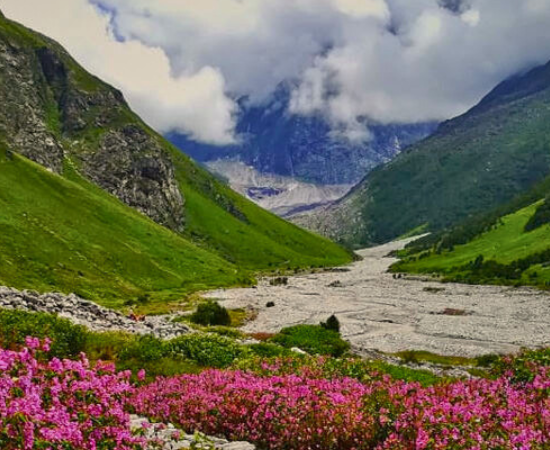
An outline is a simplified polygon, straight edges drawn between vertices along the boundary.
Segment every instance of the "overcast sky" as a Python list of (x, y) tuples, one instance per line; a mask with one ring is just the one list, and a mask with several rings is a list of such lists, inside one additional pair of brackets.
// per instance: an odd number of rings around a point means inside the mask
[(233, 143), (235, 122), (239, 111), (235, 99), (246, 94), (255, 103), (266, 101), (279, 83), (288, 79), (296, 83), (290, 106), (291, 114), (323, 114), (338, 132), (352, 139), (368, 138), (364, 117), (380, 123), (411, 122), (446, 119), (465, 111), (504, 78), (550, 59), (550, 0), (38, 0), (0, 0), (0, 7), (6, 15), (58, 40), (89, 70), (122, 90), (133, 108), (160, 132), (179, 131), (205, 142), (221, 144)]

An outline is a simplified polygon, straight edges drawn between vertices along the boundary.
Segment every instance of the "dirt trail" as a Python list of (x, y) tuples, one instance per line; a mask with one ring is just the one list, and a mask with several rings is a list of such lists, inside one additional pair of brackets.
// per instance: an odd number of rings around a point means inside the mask
[[(343, 336), (358, 348), (393, 352), (405, 350), (425, 350), (447, 355), (473, 356), (491, 353), (509, 353), (524, 347), (550, 346), (550, 295), (532, 289), (452, 284), (442, 284), (412, 279), (395, 279), (386, 270), (396, 260), (385, 256), (391, 251), (403, 247), (405, 240), (358, 252), (365, 259), (350, 266), (347, 272), (329, 272), (289, 278), (289, 286), (270, 286), (266, 279), (256, 288), (211, 291), (207, 297), (219, 299), (221, 304), (230, 308), (251, 306), (259, 310), (258, 318), (244, 327), (247, 332), (275, 332), (286, 326), (307, 323), (317, 323), (334, 313), (341, 322)], [(452, 316), (440, 314), (447, 308), (467, 311), (465, 316)], [(276, 302), (274, 308), (265, 307), (268, 301)], [(437, 292), (425, 291), (429, 287), (443, 289)], [(340, 287), (328, 287), (333, 282), (339, 282)]]

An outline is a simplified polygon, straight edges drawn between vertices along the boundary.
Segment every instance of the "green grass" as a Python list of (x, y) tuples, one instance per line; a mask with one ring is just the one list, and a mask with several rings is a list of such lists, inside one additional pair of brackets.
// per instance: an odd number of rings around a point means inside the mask
[(296, 347), (310, 354), (317, 355), (329, 355), (335, 357), (340, 357), (349, 351), (350, 347), (349, 343), (343, 340), (338, 332), (332, 330), (328, 330), (320, 325), (297, 325), (290, 327), (284, 328), (277, 334), (270, 341), (290, 349)]
[(402, 359), (406, 362), (415, 363), (431, 363), (443, 366), (477, 366), (477, 360), (472, 358), (440, 355), (425, 351), (404, 351), (392, 354)]
[(187, 241), (183, 238), (158, 225), (93, 185), (73, 174), (77, 182), (62, 178), (17, 155), (7, 159), (5, 149), (1, 149), (0, 157), (0, 284), (43, 291), (57, 290), (67, 293), (72, 292), (110, 307), (122, 307), (123, 301), (149, 293), (152, 303), (179, 300), (190, 292), (220, 286), (229, 286), (246, 282), (249, 277), (238, 272), (233, 265)]
[[(466, 266), (481, 256), (487, 261), (495, 261), (500, 264), (507, 265), (545, 251), (550, 248), (550, 225), (545, 224), (529, 232), (525, 231), (525, 227), (540, 206), (542, 201), (540, 201), (501, 218), (497, 225), (476, 237), (466, 244), (454, 246), (452, 250), (446, 250), (440, 253), (432, 250), (425, 250), (419, 253), (406, 256), (404, 260), (394, 265), (393, 270), (417, 273), (434, 273), (441, 274), (454, 281), (459, 276), (468, 275), (469, 270)], [(527, 269), (521, 277), (521, 284), (543, 285), (550, 280), (550, 268), (535, 264)], [(532, 276), (536, 271), (536, 277)]]
[(242, 197), (195, 165), (175, 148), (171, 148), (181, 189), (186, 201), (186, 235), (228, 260), (246, 268), (257, 270), (267, 270), (279, 268), (290, 269), (308, 267), (320, 267), (341, 265), (352, 261), (352, 253), (324, 238), (313, 234), (285, 221)]

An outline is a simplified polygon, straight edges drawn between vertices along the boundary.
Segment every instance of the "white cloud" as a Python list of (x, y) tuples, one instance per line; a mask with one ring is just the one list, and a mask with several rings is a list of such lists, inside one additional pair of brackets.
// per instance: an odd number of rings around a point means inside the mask
[[(333, 124), (334, 133), (356, 140), (369, 138), (365, 124), (372, 122), (414, 122), (445, 119), (465, 111), (505, 77), (550, 59), (550, 4), (549, 0), (153, 0), (89, 0), (112, 12), (112, 17), (101, 16), (83, 0), (0, 0), (5, 13), (58, 39), (91, 70), (122, 88), (132, 104), (144, 117), (160, 130), (177, 129), (202, 140), (221, 143), (233, 138), (235, 105), (231, 98), (246, 95), (254, 102), (263, 102), (283, 80), (297, 81), (298, 85), (292, 96), (291, 111), (297, 114), (322, 114)], [(113, 32), (125, 41), (116, 42)]]
[(550, 3), (546, 0), (472, 0), (461, 6), (455, 0), (452, 10), (441, 7), (439, 2), (428, 0), (388, 0), (392, 17), (392, 32), (381, 33), (371, 29), (348, 29), (342, 44), (335, 47), (304, 71), (300, 85), (293, 95), (291, 110), (300, 114), (323, 114), (339, 127), (344, 123), (349, 124), (353, 133), (357, 125), (357, 118), (365, 117), (381, 123), (439, 120), (460, 114), (473, 105), (499, 82), (513, 74), (537, 64), (545, 63), (550, 57), (550, 51), (544, 43), (550, 41)]
[(170, 60), (163, 49), (157, 46), (148, 46), (137, 40), (118, 41), (113, 34), (109, 16), (84, 0), (2, 0), (1, 5), (5, 14), (57, 40), (90, 71), (123, 91), (131, 106), (152, 126), (161, 132), (176, 131), (189, 134), (199, 140), (216, 144), (228, 144), (234, 141), (234, 116), (236, 109), (234, 102), (225, 95), (225, 80), (223, 74), (213, 66), (205, 65), (195, 70), (189, 70), (176, 76), (172, 72)]

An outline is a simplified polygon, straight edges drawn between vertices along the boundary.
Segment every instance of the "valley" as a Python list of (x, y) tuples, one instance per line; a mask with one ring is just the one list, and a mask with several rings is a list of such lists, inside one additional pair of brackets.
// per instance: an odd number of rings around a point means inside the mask
[[(247, 332), (277, 332), (284, 327), (304, 323), (316, 324), (334, 313), (341, 322), (343, 336), (357, 350), (375, 349), (385, 352), (398, 352), (406, 350), (424, 350), (439, 354), (470, 357), (493, 353), (512, 353), (525, 346), (534, 347), (550, 345), (550, 297), (547, 293), (527, 288), (515, 288), (496, 286), (473, 286), (453, 283), (443, 284), (412, 277), (396, 278), (386, 270), (397, 259), (385, 257), (389, 252), (401, 248), (407, 240), (359, 251), (363, 259), (344, 269), (289, 278), (287, 286), (271, 286), (266, 279), (255, 288), (220, 290), (209, 293), (207, 297), (219, 299), (220, 303), (228, 308), (253, 307), (259, 311), (257, 319), (247, 324), (243, 330)], [(267, 309), (266, 304), (272, 301), (276, 305)]]

